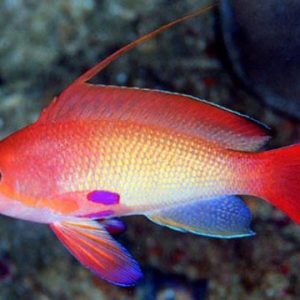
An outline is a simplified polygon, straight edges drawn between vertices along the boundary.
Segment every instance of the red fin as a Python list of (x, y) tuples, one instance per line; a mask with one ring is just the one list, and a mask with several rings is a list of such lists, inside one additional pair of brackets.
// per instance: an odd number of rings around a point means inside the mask
[(40, 122), (79, 120), (77, 119), (91, 120), (108, 119), (133, 122), (176, 130), (191, 135), (198, 136), (221, 145), (227, 148), (232, 149), (249, 151), (258, 149), (266, 143), (269, 139), (267, 127), (246, 117), (194, 97), (166, 92), (151, 90), (109, 86), (99, 86), (88, 84), (78, 84), (71, 89), (67, 90), (41, 114)]
[(83, 119), (90, 120), (98, 120), (102, 118), (111, 118), (117, 120), (123, 120), (164, 127), (192, 135), (199, 136), (222, 145), (228, 148), (239, 150), (256, 150), (266, 143), (269, 138), (266, 133), (266, 127), (250, 121), (245, 117), (229, 111), (192, 97), (164, 92), (115, 87), (98, 86), (86, 84), (86, 82), (123, 54), (140, 44), (150, 39), (171, 27), (195, 16), (201, 15), (215, 6), (211, 5), (169, 23), (143, 36), (122, 48), (90, 69), (76, 80), (57, 98), (51, 104), (41, 115), (39, 122), (54, 121), (63, 121)]
[(97, 221), (90, 221), (80, 220), (73, 222), (67, 222), (51, 224), (50, 226), (60, 240), (81, 263), (102, 278), (112, 283), (123, 286), (130, 286), (135, 284), (142, 276), (140, 269), (137, 263), (123, 247), (111, 238), (104, 228)]
[(149, 33), (139, 38), (125, 46), (120, 49), (102, 61), (97, 64), (75, 80), (71, 86), (80, 83), (86, 82), (93, 77), (107, 66), (112, 62), (117, 59), (124, 54), (137, 46), (153, 38), (157, 35), (176, 25), (185, 21), (193, 17), (201, 15), (205, 13), (211, 9), (216, 5), (212, 4), (198, 10), (178, 19), (168, 23)]
[(291, 217), (296, 223), (300, 224), (300, 186), (299, 182), (300, 176), (300, 144), (265, 152), (258, 155), (263, 159), (263, 165), (261, 177), (265, 180), (261, 186), (261, 190), (257, 192), (257, 196), (267, 199), (274, 205)]

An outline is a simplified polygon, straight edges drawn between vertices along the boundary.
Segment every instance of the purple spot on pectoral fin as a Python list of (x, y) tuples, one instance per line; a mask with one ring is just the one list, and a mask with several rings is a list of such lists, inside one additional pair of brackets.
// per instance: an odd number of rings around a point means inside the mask
[(112, 205), (119, 204), (120, 200), (120, 196), (119, 194), (107, 191), (99, 190), (98, 190), (90, 192), (87, 196), (87, 198), (89, 201), (105, 205)]

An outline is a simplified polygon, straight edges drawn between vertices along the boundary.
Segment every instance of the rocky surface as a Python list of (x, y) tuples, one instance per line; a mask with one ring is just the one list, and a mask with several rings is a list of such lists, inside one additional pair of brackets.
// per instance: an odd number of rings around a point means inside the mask
[[(128, 230), (121, 238), (140, 263), (145, 273), (145, 281), (133, 289), (118, 288), (101, 281), (79, 265), (56, 239), (47, 226), (0, 217), (0, 299), (194, 299), (200, 299), (200, 292), (196, 287), (203, 286), (201, 299), (299, 299), (300, 295), (300, 230), (289, 219), (266, 203), (255, 199), (246, 199), (253, 213), (253, 227), (257, 234), (255, 238), (227, 241), (210, 239), (171, 231), (153, 224), (141, 217), (126, 218)], [(179, 1), (157, 0), (52, 1), (5, 0), (0, 2), (0, 131), (2, 137), (35, 120), (43, 107), (69, 83), (83, 71), (127, 42), (167, 21), (180, 16), (208, 2), (192, 0)], [(133, 51), (111, 66), (97, 78), (97, 82), (161, 89), (192, 94), (246, 114), (270, 125), (274, 130), (274, 138), (268, 147), (273, 148), (297, 142), (300, 136), (299, 122), (291, 120), (282, 113), (275, 113), (248, 94), (232, 76), (225, 59), (218, 28), (217, 14), (213, 12), (197, 18), (173, 29)]]

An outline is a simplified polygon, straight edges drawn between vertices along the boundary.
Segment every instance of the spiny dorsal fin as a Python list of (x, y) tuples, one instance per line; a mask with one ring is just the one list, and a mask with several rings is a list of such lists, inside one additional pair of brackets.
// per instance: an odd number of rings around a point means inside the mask
[(100, 62), (83, 74), (72, 83), (68, 88), (70, 88), (78, 83), (82, 83), (86, 82), (100, 72), (111, 63), (127, 52), (139, 45), (151, 39), (157, 35), (176, 25), (194, 17), (201, 15), (212, 9), (216, 5), (214, 4), (205, 7), (197, 10), (185, 16), (173, 21), (168, 23), (149, 33), (141, 37), (126, 45), (109, 56), (105, 59)]
[(199, 99), (189, 96), (160, 91), (122, 87), (93, 85), (84, 83), (74, 86), (72, 89), (65, 92), (44, 111), (41, 116), (39, 122), (62, 122), (78, 120), (84, 120), (89, 121), (106, 119), (132, 122), (174, 130), (190, 135), (201, 137), (230, 149), (249, 151), (257, 150), (269, 140), (268, 129), (263, 125), (245, 116), (241, 115)]
[(116, 59), (131, 49), (173, 26), (195, 16), (200, 15), (212, 8), (215, 5), (211, 5), (167, 24), (152, 32), (145, 35), (122, 48), (90, 69), (71, 84), (58, 98), (54, 99), (48, 108), (44, 110), (38, 122), (55, 122), (81, 119), (90, 120), (98, 120), (102, 118), (108, 118), (164, 127), (180, 131), (188, 134), (202, 137), (219, 144), (227, 148), (250, 151), (258, 149), (267, 142), (269, 138), (266, 127), (261, 124), (250, 121), (247, 117), (240, 115), (204, 101), (188, 96), (164, 92), (122, 87), (88, 85), (86, 81), (90, 79)]

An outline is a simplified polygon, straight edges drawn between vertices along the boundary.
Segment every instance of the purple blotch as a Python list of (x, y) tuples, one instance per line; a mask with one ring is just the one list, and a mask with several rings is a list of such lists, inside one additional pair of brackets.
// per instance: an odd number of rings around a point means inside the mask
[(111, 218), (113, 219), (109, 219), (101, 221), (101, 223), (110, 234), (119, 234), (123, 232), (128, 228), (126, 226), (120, 219), (116, 218)]
[(96, 219), (100, 219), (106, 217), (111, 216), (115, 213), (114, 212), (113, 210), (103, 210), (105, 211), (101, 211), (93, 213), (88, 214), (83, 216), (83, 217), (87, 218)]
[(105, 205), (111, 205), (118, 204), (120, 200), (120, 196), (119, 194), (107, 191), (93, 191), (87, 195), (87, 199), (90, 201), (97, 203), (99, 203)]

